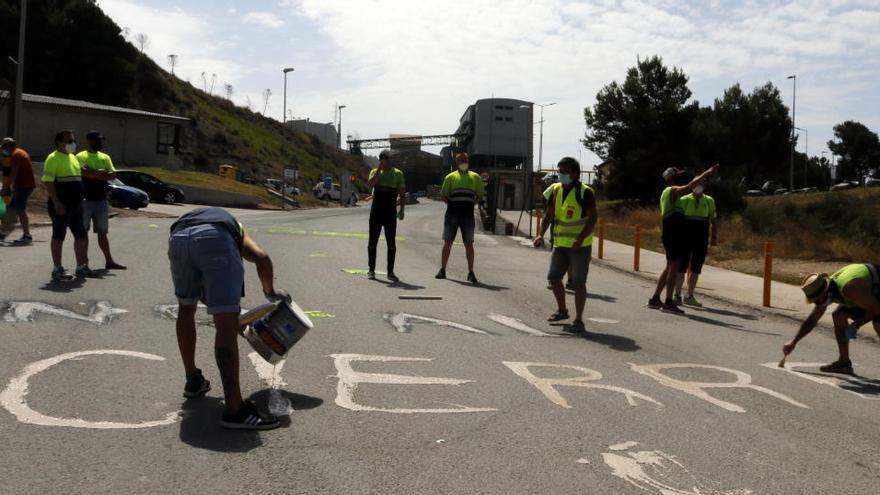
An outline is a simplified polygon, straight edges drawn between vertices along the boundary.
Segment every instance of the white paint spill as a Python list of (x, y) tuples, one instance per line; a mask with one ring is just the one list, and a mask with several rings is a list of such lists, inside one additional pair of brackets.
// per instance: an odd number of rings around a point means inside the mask
[(24, 322), (33, 322), (37, 313), (66, 318), (98, 325), (108, 324), (116, 315), (127, 313), (127, 310), (115, 308), (107, 301), (99, 301), (92, 305), (87, 316), (73, 311), (42, 302), (9, 302), (3, 317), (4, 321), (9, 323)]
[(556, 335), (532, 328), (519, 319), (507, 316), (493, 313), (486, 316), (490, 319), (490, 320), (518, 331), (529, 335), (543, 337), (563, 337), (560, 335)]
[[(603, 461), (611, 470), (613, 475), (642, 490), (665, 495), (745, 495), (752, 494), (751, 490), (718, 491), (704, 488), (699, 481), (673, 456), (655, 449), (655, 451), (640, 451), (623, 453), (609, 452), (602, 454)], [(634, 447), (638, 442), (625, 442), (608, 448), (619, 452)], [(678, 479), (685, 483), (692, 484), (691, 488), (678, 488), (670, 484), (672, 479)], [(627, 445), (631, 447), (618, 448)]]
[(447, 385), (456, 386), (472, 382), (472, 380), (466, 380), (447, 378), (358, 372), (353, 370), (351, 366), (352, 362), (430, 362), (434, 360), (426, 358), (398, 357), (354, 354), (332, 354), (337, 372), (338, 383), (335, 403), (340, 407), (355, 411), (364, 411), (403, 414), (426, 413), (465, 413), (488, 412), (497, 411), (493, 408), (478, 408), (454, 404), (449, 408), (397, 408), (369, 406), (355, 402), (354, 395), (359, 384), (410, 385)]
[[(816, 383), (836, 388), (867, 400), (880, 400), (880, 381), (867, 379), (851, 376), (841, 377), (798, 372), (798, 368), (811, 368), (816, 369), (826, 363), (793, 362), (787, 364), (785, 368), (779, 368), (776, 363), (764, 363), (762, 366), (776, 370), (780, 370)], [(852, 389), (854, 387), (862, 387), (868, 389), (874, 389), (878, 391), (871, 394), (864, 394)]]
[(28, 406), (26, 399), (29, 389), (28, 380), (37, 374), (53, 366), (68, 360), (78, 360), (86, 356), (103, 355), (119, 355), (155, 361), (165, 361), (163, 357), (151, 354), (122, 350), (94, 350), (68, 353), (35, 362), (25, 367), (19, 375), (12, 379), (0, 395), (0, 404), (16, 417), (20, 422), (35, 425), (82, 428), (99, 429), (138, 429), (166, 425), (176, 422), (180, 411), (171, 412), (162, 420), (133, 423), (128, 423), (104, 421), (88, 421), (77, 418), (62, 418), (49, 416), (39, 413)]
[(609, 446), (608, 448), (613, 451), (620, 451), (627, 450), (638, 445), (639, 442), (631, 441), (626, 442)]
[[(787, 396), (764, 387), (751, 384), (751, 376), (741, 371), (717, 366), (693, 364), (670, 364), (638, 365), (630, 363), (631, 368), (636, 372), (654, 379), (661, 384), (694, 396), (729, 411), (741, 413), (747, 412), (744, 408), (736, 404), (718, 399), (708, 394), (705, 389), (722, 388), (744, 388), (761, 392), (798, 407), (808, 409), (809, 407)], [(737, 378), (735, 382), (696, 382), (676, 380), (662, 373), (666, 369), (707, 369), (720, 371), (732, 374)]]
[(446, 443), (446, 440), (442, 439), (437, 439), (435, 443), (439, 444), (443, 444)]
[(396, 331), (400, 333), (408, 333), (412, 331), (412, 325), (415, 323), (424, 323), (447, 327), (471, 333), (482, 335), (490, 335), (488, 332), (472, 327), (454, 322), (423, 316), (409, 314), (407, 313), (395, 313), (384, 315), (384, 319), (389, 322)]
[[(572, 408), (564, 397), (557, 391), (556, 387), (563, 386), (576, 387), (608, 391), (623, 394), (630, 406), (637, 406), (636, 398), (662, 407), (661, 403), (647, 396), (625, 388), (588, 382), (596, 381), (602, 379), (602, 374), (597, 371), (578, 366), (541, 363), (515, 362), (506, 362), (502, 362), (516, 374), (530, 383), (543, 393), (548, 400), (563, 408)], [(531, 372), (530, 367), (547, 367), (579, 371), (583, 375), (569, 378), (539, 378)]]
[(587, 459), (585, 458), (581, 458), (576, 461), (578, 464), (589, 465), (590, 463), (591, 462)]
[(603, 324), (619, 324), (620, 322), (619, 320), (602, 318), (594, 318), (590, 317), (592, 318), (587, 318), (587, 320), (593, 322)]
[(271, 387), (274, 385), (280, 387), (288, 385), (281, 377), (281, 371), (286, 360), (281, 360), (276, 366), (264, 360), (257, 352), (252, 352), (247, 355), (260, 378), (267, 387)]

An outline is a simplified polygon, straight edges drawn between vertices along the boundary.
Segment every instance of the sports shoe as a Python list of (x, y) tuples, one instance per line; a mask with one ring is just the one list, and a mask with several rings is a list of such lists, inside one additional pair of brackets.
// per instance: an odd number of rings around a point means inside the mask
[(568, 319), (570, 317), (568, 312), (566, 308), (566, 310), (559, 310), (549, 316), (547, 319), (548, 322), (555, 322)]
[(585, 325), (583, 321), (579, 320), (574, 320), (571, 324), (564, 327), (563, 331), (574, 334), (585, 334), (586, 332)]
[(67, 281), (72, 280), (73, 277), (70, 275), (68, 271), (61, 266), (58, 266), (53, 269), (51, 276), (52, 281)]
[(677, 295), (674, 295), (672, 300), (674, 304), (678, 305), (682, 305), (683, 299), (682, 301), (682, 296), (679, 294), (675, 294)]
[(373, 270), (369, 270), (367, 274), (367, 278), (370, 280), (375, 280), (376, 278), (375, 272)]
[(467, 277), (467, 281), (473, 283), (473, 284), (477, 284), (479, 283), (474, 273), (475, 272), (469, 272)]
[(231, 414), (223, 414), (220, 423), (223, 428), (246, 430), (269, 430), (279, 427), (281, 424), (278, 418), (274, 416), (262, 414), (251, 400), (245, 400), (238, 412)]
[(692, 295), (690, 295), (685, 298), (683, 302), (685, 305), (696, 307), (703, 307), (702, 303), (701, 303)]
[(204, 396), (207, 392), (211, 390), (210, 382), (204, 378), (201, 369), (196, 369), (195, 373), (191, 376), (187, 378), (183, 394), (187, 398), (196, 398)]
[(75, 274), (77, 278), (85, 278), (91, 276), (93, 273), (91, 269), (86, 265), (79, 265), (75, 270)]
[(400, 280), (393, 272), (389, 272), (387, 275), (388, 280), (396, 283), (397, 282), (401, 281)]
[(667, 300), (662, 306), (661, 311), (674, 314), (683, 315), (686, 313), (681, 309), (671, 300)]
[(659, 297), (659, 296), (654, 295), (648, 302), (648, 307), (652, 309), (660, 309), (663, 307), (663, 303)]
[(828, 373), (850, 374), (850, 375), (854, 374), (854, 370), (852, 366), (852, 362), (848, 360), (846, 361), (839, 360), (832, 363), (819, 367), (820, 371)]
[(446, 279), (446, 273), (444, 268), (441, 268), (437, 273), (435, 276), (436, 279)]
[(28, 245), (32, 244), (33, 241), (32, 236), (28, 235), (22, 235), (22, 237), (14, 241), (13, 242), (14, 245)]

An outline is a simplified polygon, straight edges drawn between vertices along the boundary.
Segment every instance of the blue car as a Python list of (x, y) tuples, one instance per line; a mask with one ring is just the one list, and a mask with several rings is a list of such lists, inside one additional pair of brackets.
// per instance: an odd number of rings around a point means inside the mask
[(108, 199), (112, 205), (118, 208), (128, 208), (135, 210), (149, 206), (149, 198), (146, 192), (140, 189), (126, 185), (117, 179), (115, 179), (109, 182), (109, 188)]

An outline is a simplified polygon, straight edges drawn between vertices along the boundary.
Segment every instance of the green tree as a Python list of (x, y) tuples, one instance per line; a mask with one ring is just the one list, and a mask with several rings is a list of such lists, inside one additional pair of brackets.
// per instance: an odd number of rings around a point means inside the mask
[(613, 160), (613, 169), (606, 187), (610, 198), (636, 198), (645, 203), (656, 199), (660, 191), (662, 170), (670, 166), (686, 166), (696, 163), (695, 151), (690, 138), (690, 129), (698, 110), (698, 102), (689, 102), (692, 93), (688, 87), (688, 77), (678, 68), (667, 69), (658, 55), (638, 62), (636, 67), (630, 68), (623, 83), (613, 82), (602, 89), (597, 95), (595, 106), (584, 111), (587, 130), (583, 143), (585, 147), (604, 159)]
[(878, 135), (859, 122), (851, 121), (846, 121), (835, 126), (834, 131), (836, 140), (828, 141), (828, 148), (839, 157), (837, 163), (837, 179), (850, 181), (856, 180), (863, 184), (865, 179), (869, 172), (876, 172), (880, 166), (880, 141)]

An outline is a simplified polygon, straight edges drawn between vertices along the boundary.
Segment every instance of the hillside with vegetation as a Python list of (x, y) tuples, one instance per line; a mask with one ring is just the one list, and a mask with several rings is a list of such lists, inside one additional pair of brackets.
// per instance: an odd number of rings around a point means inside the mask
[[(94, 0), (32, 0), (28, 3), (27, 36), (24, 92), (93, 102), (183, 116), (192, 119), (182, 130), (179, 160), (183, 168), (215, 173), (219, 164), (226, 163), (238, 166), (240, 171), (258, 178), (279, 177), (284, 165), (297, 165), (306, 188), (324, 174), (338, 176), (343, 170), (365, 177), (366, 169), (358, 158), (321, 143), (313, 136), (283, 127), (281, 123), (239, 106), (226, 99), (203, 91), (165, 71), (132, 44), (133, 37), (104, 14)], [(19, 1), (0, 0), (0, 50), (14, 58), (17, 54)], [(15, 65), (4, 58), (0, 65), (0, 88), (9, 89), (14, 79)], [(83, 67), (95, 67), (101, 70), (83, 70)], [(72, 77), (58, 77), (68, 73)]]

